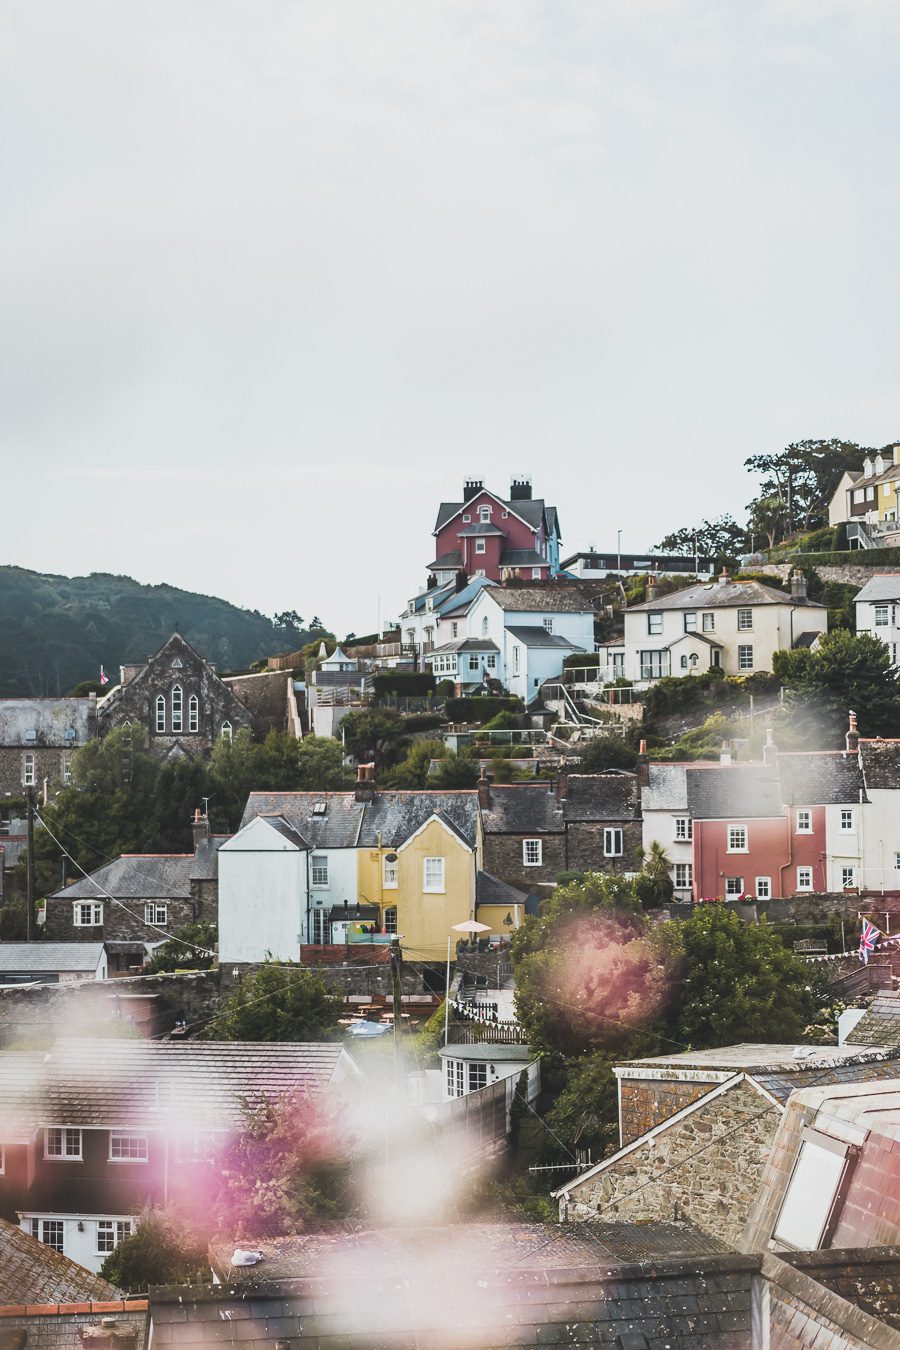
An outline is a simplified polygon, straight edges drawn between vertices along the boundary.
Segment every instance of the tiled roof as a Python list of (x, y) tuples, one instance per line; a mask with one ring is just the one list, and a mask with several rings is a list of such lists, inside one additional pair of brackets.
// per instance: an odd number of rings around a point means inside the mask
[(476, 877), (476, 905), (505, 905), (524, 904), (526, 900), (526, 893), (521, 891), (489, 873), (482, 871), (478, 871)]
[(843, 751), (784, 753), (777, 755), (777, 765), (783, 800), (786, 805), (804, 806), (847, 803), (858, 803), (863, 785), (863, 777), (857, 756), (847, 754)]
[[(433, 815), (439, 815), (456, 831), (469, 847), (474, 848), (477, 835), (478, 798), (476, 791), (378, 791), (372, 801), (357, 803), (354, 793), (325, 792), (307, 793), (275, 792), (251, 793), (242, 820), (242, 827), (258, 815), (279, 816), (315, 848), (377, 848), (379, 833), (384, 847), (399, 847)], [(314, 813), (314, 805), (325, 802), (325, 813)]]
[[(900, 599), (900, 572), (883, 574), (879, 573), (872, 577), (853, 598), (856, 603), (864, 602), (887, 601)], [(900, 475), (900, 470), (894, 470), (895, 474)]]
[(866, 789), (900, 789), (900, 740), (859, 739), (859, 752)]
[[(14, 1309), (27, 1307), (21, 1304), (0, 1309), (0, 1350), (18, 1350), (18, 1346), (27, 1346), (29, 1350), (82, 1350), (95, 1342), (85, 1336), (93, 1337), (98, 1327), (114, 1323), (116, 1339), (111, 1344), (132, 1347), (136, 1350), (143, 1350), (146, 1344), (148, 1303), (146, 1299), (128, 1299), (120, 1300), (98, 1299), (100, 1300), (31, 1305), (21, 1312)], [(133, 1332), (133, 1339), (126, 1339), (121, 1333)]]
[(485, 577), (475, 577), (465, 586), (461, 590), (452, 592), (438, 607), (442, 620), (467, 609), (482, 589), (498, 585), (493, 579)]
[(191, 879), (196, 881), (217, 879), (218, 873), (218, 851), (230, 836), (226, 835), (212, 835), (207, 839), (201, 840), (196, 847), (193, 865), (191, 869)]
[(104, 948), (103, 942), (86, 943), (82, 942), (0, 942), (0, 972), (64, 972), (95, 971), (100, 961)]
[(70, 1039), (59, 1043), (51, 1052), (0, 1052), (0, 1119), (18, 1131), (53, 1124), (87, 1127), (109, 1125), (141, 1127), (191, 1125), (227, 1128), (243, 1121), (241, 1102), (257, 1103), (265, 1096), (278, 1096), (293, 1090), (321, 1092), (353, 1064), (339, 1043), (256, 1043), (181, 1041), (168, 1042)]
[(513, 638), (530, 648), (540, 648), (557, 649), (569, 651), (579, 651), (583, 649), (562, 636), (548, 632), (542, 625), (524, 626), (507, 626), (507, 630)]
[(437, 656), (465, 652), (490, 652), (497, 653), (499, 649), (495, 643), (487, 639), (462, 638), (451, 641), (434, 648), (426, 655), (425, 660), (430, 660)]
[(98, 1275), (87, 1270), (4, 1220), (0, 1219), (0, 1304), (18, 1305), (23, 1304), (41, 1305), (113, 1299), (118, 1295), (115, 1287)]
[(94, 701), (84, 698), (0, 698), (0, 746), (17, 747), (55, 747), (72, 749), (86, 743), (91, 734), (91, 713), (95, 706)]
[(730, 1073), (745, 1072), (758, 1079), (763, 1073), (781, 1074), (786, 1071), (792, 1072), (798, 1069), (829, 1069), (864, 1057), (866, 1053), (854, 1046), (822, 1046), (786, 1044), (745, 1043), (714, 1049), (681, 1052), (676, 1054), (639, 1058), (627, 1062), (629, 1066), (682, 1069), (705, 1069)]
[(308, 850), (310, 846), (309, 842), (292, 826), (281, 815), (266, 815), (261, 817), (267, 825), (291, 843), (298, 849), (302, 851)]
[(697, 610), (730, 607), (751, 607), (761, 605), (790, 605), (822, 610), (826, 607), (810, 600), (796, 601), (790, 595), (755, 581), (726, 581), (719, 580), (691, 586), (652, 600), (628, 607), (627, 613), (666, 610)]
[(505, 611), (535, 612), (564, 612), (571, 613), (588, 612), (593, 613), (594, 605), (589, 595), (582, 589), (569, 583), (548, 582), (541, 586), (498, 586), (490, 591), (491, 598)]
[(651, 1350), (745, 1350), (750, 1341), (750, 1289), (760, 1258), (730, 1254), (717, 1243), (683, 1224), (546, 1224), (465, 1225), (456, 1228), (410, 1229), (336, 1236), (314, 1235), (261, 1242), (262, 1262), (243, 1271), (229, 1269), (230, 1249), (213, 1249), (213, 1266), (222, 1284), (204, 1289), (161, 1289), (150, 1296), (155, 1346), (179, 1346), (186, 1317), (197, 1350), (228, 1345), (251, 1347), (301, 1335), (312, 1347), (327, 1335), (342, 1343), (350, 1333), (358, 1345), (483, 1346), (610, 1344), (632, 1332), (644, 1335)]
[(787, 1251), (780, 1253), (781, 1259), (809, 1276), (834, 1293), (895, 1330), (900, 1331), (900, 1251), (895, 1247), (874, 1247), (860, 1249), (795, 1252)]
[(775, 769), (767, 765), (741, 764), (689, 767), (686, 775), (689, 813), (695, 819), (740, 819), (781, 817), (783, 813), (780, 787)]
[(190, 899), (191, 893), (190, 885), (195, 855), (168, 855), (138, 854), (124, 855), (91, 873), (91, 878), (82, 878), (52, 895), (51, 899), (98, 899), (105, 893), (119, 899)]
[(882, 1046), (900, 1049), (900, 990), (878, 992), (863, 1017), (847, 1036), (847, 1043), (856, 1046)]
[[(900, 1043), (889, 1058), (882, 1054), (858, 1061), (852, 1061), (829, 1068), (813, 1067), (777, 1073), (755, 1072), (753, 1078), (782, 1103), (786, 1102), (792, 1092), (814, 1086), (872, 1082), (893, 1080), (900, 1076)], [(880, 1046), (889, 1044), (881, 1041)]]

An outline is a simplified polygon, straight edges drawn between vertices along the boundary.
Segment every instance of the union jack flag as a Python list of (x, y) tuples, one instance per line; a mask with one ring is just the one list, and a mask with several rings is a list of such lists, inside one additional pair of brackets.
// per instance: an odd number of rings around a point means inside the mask
[(863, 918), (860, 938), (859, 957), (863, 964), (867, 964), (869, 955), (874, 950), (877, 940), (881, 935), (880, 931), (867, 920)]

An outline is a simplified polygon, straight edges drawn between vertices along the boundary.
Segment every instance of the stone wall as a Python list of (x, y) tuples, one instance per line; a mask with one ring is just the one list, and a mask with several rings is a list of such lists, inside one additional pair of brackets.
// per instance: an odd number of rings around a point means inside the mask
[(808, 573), (813, 572), (825, 583), (831, 582), (856, 585), (861, 588), (871, 580), (876, 571), (886, 570), (883, 564), (879, 567), (865, 566), (850, 564), (808, 566), (804, 563), (801, 555), (790, 562), (756, 565), (752, 565), (746, 569), (755, 574), (766, 575), (779, 578), (783, 582), (788, 579), (792, 571), (799, 570)]
[(24, 791), (24, 763), (26, 753), (35, 756), (35, 791), (41, 792), (45, 777), (51, 789), (55, 789), (62, 785), (65, 755), (72, 756), (79, 747), (74, 744), (69, 752), (60, 748), (36, 745), (29, 746), (0, 747), (0, 795), (22, 796)]
[[(95, 927), (75, 926), (74, 921), (74, 906), (77, 900), (67, 900), (64, 895), (57, 898), (47, 898), (45, 927), (46, 935), (50, 940), (87, 942), (106, 941), (157, 942), (165, 940), (165, 936), (158, 928), (147, 925), (143, 920), (145, 901), (137, 899), (124, 902), (125, 908), (97, 895), (103, 906), (103, 924)], [(196, 922), (201, 906), (192, 900), (169, 899), (163, 902), (167, 907), (166, 933), (172, 934), (186, 925)]]
[(575, 1185), (561, 1201), (561, 1220), (590, 1221), (601, 1217), (607, 1221), (686, 1221), (729, 1244), (737, 1243), (753, 1202), (781, 1113), (744, 1080), (654, 1136)]
[[(605, 874), (617, 874), (639, 870), (642, 850), (642, 828), (640, 820), (623, 822), (569, 822), (559, 834), (484, 834), (484, 870), (525, 891), (546, 894), (546, 890), (540, 888), (542, 883), (554, 884), (560, 872), (593, 870)], [(623, 828), (623, 854), (619, 857), (606, 857), (603, 852), (604, 829), (611, 826)], [(542, 862), (540, 866), (525, 866), (523, 859), (523, 840), (540, 837), (542, 844)]]
[(671, 1117), (711, 1090), (714, 1084), (654, 1080), (650, 1079), (619, 1079), (619, 1093), (621, 1124), (621, 1145), (626, 1145)]
[[(593, 871), (611, 875), (640, 870), (643, 852), (641, 820), (636, 821), (596, 823), (592, 822), (570, 822), (566, 828), (566, 871)], [(618, 857), (605, 857), (603, 851), (604, 829), (610, 825), (623, 828), (623, 854)]]

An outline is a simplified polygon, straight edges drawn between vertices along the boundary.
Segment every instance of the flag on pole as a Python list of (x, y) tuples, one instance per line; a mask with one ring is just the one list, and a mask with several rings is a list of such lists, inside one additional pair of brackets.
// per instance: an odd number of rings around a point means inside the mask
[(860, 938), (859, 957), (863, 964), (867, 964), (869, 955), (875, 948), (877, 938), (881, 936), (880, 931), (867, 920), (863, 918)]
[(109, 678), (106, 674), (104, 670), (102, 663), (100, 669), (100, 683), (102, 687), (109, 683)]

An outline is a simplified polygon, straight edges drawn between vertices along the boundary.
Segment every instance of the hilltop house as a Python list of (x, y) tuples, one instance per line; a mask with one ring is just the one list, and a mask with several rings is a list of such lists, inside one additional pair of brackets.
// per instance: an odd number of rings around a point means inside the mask
[(857, 634), (868, 633), (882, 641), (890, 653), (892, 662), (896, 665), (900, 656), (900, 573), (876, 573), (856, 595), (854, 600)]
[(218, 675), (214, 666), (199, 655), (183, 637), (175, 633), (161, 649), (144, 663), (122, 665), (119, 683), (96, 704), (100, 735), (127, 724), (141, 726), (147, 734), (151, 751), (164, 757), (207, 758), (219, 740), (230, 741), (239, 730), (252, 728), (253, 719), (250, 711)]
[(218, 902), (218, 853), (227, 836), (211, 835), (208, 820), (197, 813), (193, 822), (194, 852), (189, 854), (146, 854), (124, 855), (52, 894), (46, 900), (45, 923), (47, 936), (54, 941), (103, 942), (109, 955), (109, 973), (120, 973), (143, 964), (153, 949), (185, 925), (200, 922), (217, 923)]
[(69, 781), (73, 753), (97, 735), (97, 698), (92, 694), (84, 698), (0, 698), (0, 796), (21, 798), (26, 788), (55, 790)]
[(498, 584), (488, 578), (480, 577), (467, 581), (463, 572), (457, 572), (454, 577), (440, 585), (431, 584), (410, 599), (399, 621), (404, 646), (414, 655), (417, 666), (423, 666), (423, 658), (437, 646), (469, 637), (467, 617), (472, 602), (483, 587)]
[(846, 523), (849, 547), (861, 547), (881, 542), (879, 535), (897, 533), (898, 507), (897, 493), (900, 488), (900, 446), (887, 446), (865, 457), (861, 470), (852, 470), (844, 473), (829, 503), (829, 525)]
[(812, 644), (817, 636), (827, 631), (827, 608), (807, 598), (805, 578), (795, 572), (789, 595), (756, 581), (732, 580), (725, 571), (716, 581), (695, 585), (660, 597), (653, 577), (648, 580), (646, 601), (624, 610), (624, 641), (606, 646), (600, 659), (607, 679), (626, 678), (642, 686), (666, 676), (686, 676), (718, 667), (728, 676), (771, 670), (774, 651)]
[(533, 497), (530, 479), (519, 477), (512, 481), (508, 499), (502, 499), (485, 488), (482, 480), (469, 479), (465, 481), (462, 501), (441, 503), (434, 528), (435, 556), (428, 569), (440, 585), (452, 580), (460, 570), (469, 578), (483, 576), (498, 581), (512, 577), (528, 580), (545, 580), (559, 570), (560, 529), (556, 509)]

